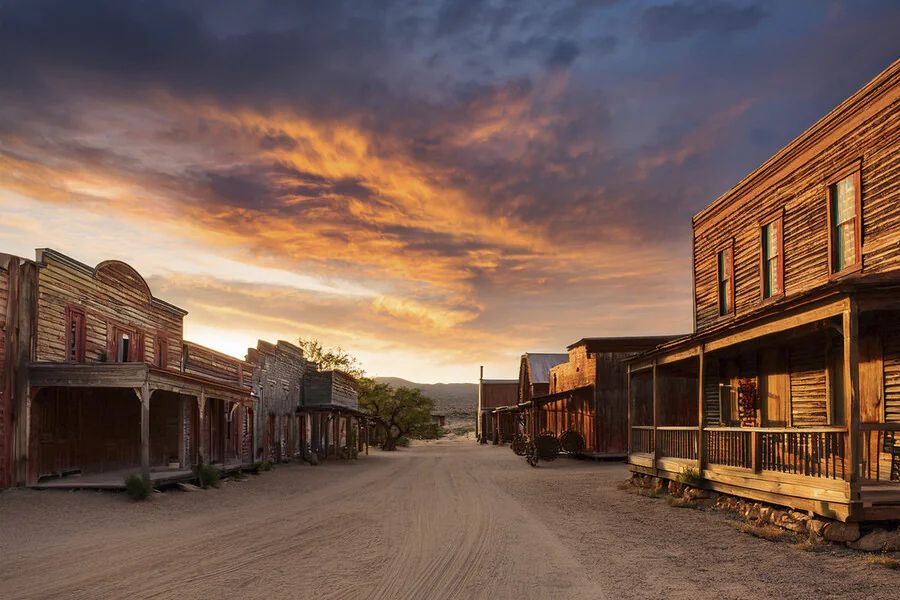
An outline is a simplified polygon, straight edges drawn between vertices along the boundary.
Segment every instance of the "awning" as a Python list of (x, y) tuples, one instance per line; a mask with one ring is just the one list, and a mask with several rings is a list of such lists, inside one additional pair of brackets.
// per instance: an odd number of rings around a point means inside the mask
[(593, 384), (590, 384), (578, 387), (553, 394), (546, 395), (533, 398), (532, 401), (535, 405), (539, 406), (556, 400), (564, 399), (578, 392), (585, 390), (593, 389)]

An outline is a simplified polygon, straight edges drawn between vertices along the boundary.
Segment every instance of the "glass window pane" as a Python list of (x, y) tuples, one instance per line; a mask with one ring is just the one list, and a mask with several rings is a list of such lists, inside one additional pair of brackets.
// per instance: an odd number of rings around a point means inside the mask
[(773, 258), (767, 262), (767, 296), (771, 296), (780, 292), (778, 278), (778, 258)]
[(837, 224), (842, 224), (852, 219), (856, 216), (855, 212), (856, 206), (856, 201), (854, 177), (850, 176), (836, 184), (836, 192), (837, 200), (836, 204), (837, 212)]
[(841, 241), (840, 248), (840, 268), (842, 269), (847, 266), (855, 264), (856, 262), (855, 227), (855, 223), (852, 221), (840, 226), (840, 237)]

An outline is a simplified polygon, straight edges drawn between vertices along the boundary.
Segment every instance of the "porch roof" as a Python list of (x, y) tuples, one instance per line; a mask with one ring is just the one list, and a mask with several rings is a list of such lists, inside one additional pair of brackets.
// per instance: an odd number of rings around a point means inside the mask
[(533, 398), (532, 401), (535, 405), (543, 404), (568, 397), (570, 395), (585, 390), (593, 389), (595, 385), (591, 384), (577, 387), (552, 394), (550, 394)]
[(650, 368), (655, 360), (659, 365), (677, 362), (697, 356), (701, 347), (708, 353), (768, 335), (784, 332), (802, 327), (820, 327), (824, 320), (841, 314), (850, 308), (852, 295), (865, 294), (858, 299), (859, 311), (866, 311), (892, 308), (900, 311), (900, 270), (888, 273), (851, 282), (836, 281), (801, 294), (762, 304), (747, 313), (727, 319), (703, 331), (681, 337), (625, 360), (633, 371)]
[(202, 376), (153, 367), (143, 362), (115, 363), (34, 362), (29, 364), (28, 371), (29, 384), (34, 387), (119, 388), (141, 388), (146, 384), (152, 390), (162, 390), (196, 396), (204, 395), (244, 404), (251, 403), (255, 400), (248, 389), (235, 386)]

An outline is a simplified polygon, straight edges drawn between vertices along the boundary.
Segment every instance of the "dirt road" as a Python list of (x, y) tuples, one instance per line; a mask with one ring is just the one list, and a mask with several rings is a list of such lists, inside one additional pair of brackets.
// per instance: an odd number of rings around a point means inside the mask
[(437, 442), (395, 453), (376, 452), (353, 463), (332, 462), (318, 466), (287, 465), (244, 482), (226, 482), (221, 490), (156, 494), (151, 502), (136, 504), (110, 493), (12, 490), (0, 494), (0, 596), (6, 600), (25, 598), (342, 598), (393, 599), (483, 598), (492, 600), (534, 598), (596, 599), (607, 598), (898, 598), (900, 573), (863, 562), (859, 557), (804, 552), (744, 535), (726, 526), (719, 514), (671, 508), (661, 501), (628, 494), (615, 488), (627, 476), (623, 465), (561, 460), (533, 470), (507, 449), (462, 440)]

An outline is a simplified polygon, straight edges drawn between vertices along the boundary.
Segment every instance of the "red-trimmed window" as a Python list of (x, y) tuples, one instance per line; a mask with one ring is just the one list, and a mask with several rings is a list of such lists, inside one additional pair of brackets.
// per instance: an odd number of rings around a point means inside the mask
[(155, 354), (156, 366), (160, 368), (167, 368), (168, 362), (168, 343), (166, 338), (161, 334), (156, 337)]
[(784, 291), (783, 275), (784, 271), (783, 252), (783, 219), (780, 217), (761, 227), (761, 246), (760, 250), (761, 276), (761, 295), (763, 300), (781, 296)]
[(733, 279), (734, 265), (734, 258), (733, 245), (730, 245), (717, 253), (717, 284), (718, 312), (720, 317), (733, 314), (734, 310), (734, 283)]
[(85, 362), (86, 330), (85, 312), (83, 308), (71, 305), (66, 308), (66, 361)]
[(837, 276), (861, 269), (861, 245), (862, 241), (861, 220), (861, 198), (860, 169), (858, 164), (832, 178), (827, 185), (827, 203), (829, 227), (829, 259), (830, 275)]

